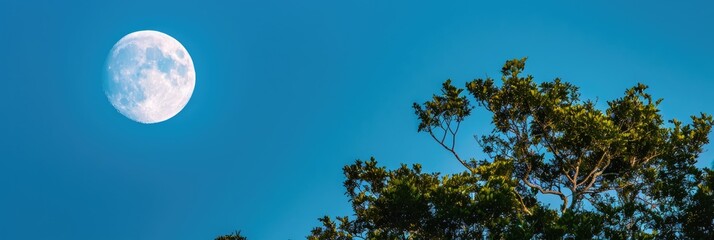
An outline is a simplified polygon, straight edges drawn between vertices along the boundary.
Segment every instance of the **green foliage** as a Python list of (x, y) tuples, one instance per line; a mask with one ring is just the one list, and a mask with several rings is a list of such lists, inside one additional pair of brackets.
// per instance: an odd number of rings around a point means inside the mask
[(684, 221), (683, 226), (685, 234), (686, 235), (696, 239), (714, 239), (714, 171), (706, 168), (705, 174), (700, 180), (697, 190), (693, 197), (691, 204), (687, 205), (684, 215)]
[[(366, 162), (358, 161), (354, 164), (343, 168), (348, 179), (343, 183), (347, 189), (347, 194), (351, 199), (356, 218), (350, 222), (347, 217), (338, 218), (341, 224), (333, 223), (329, 217), (320, 218), (324, 226), (313, 229), (310, 239), (349, 239), (358, 238), (381, 239), (471, 239), (485, 236), (484, 232), (489, 231), (496, 235), (504, 235), (503, 229), (513, 228), (528, 232), (534, 232), (527, 226), (518, 222), (520, 218), (510, 181), (495, 177), (479, 184), (480, 176), (466, 173), (444, 176), (434, 173), (423, 173), (419, 164), (410, 167), (403, 165), (398, 169), (389, 171), (382, 167), (377, 167), (377, 161), (372, 159)], [(497, 168), (482, 167), (483, 171), (493, 171)]]
[(464, 96), (460, 96), (464, 89), (459, 89), (451, 85), (451, 80), (448, 80), (443, 83), (442, 95), (433, 95), (433, 99), (422, 106), (416, 103), (413, 106), (418, 117), (421, 121), (418, 127), (418, 131), (429, 131), (433, 127), (439, 127), (443, 125), (445, 121), (450, 121), (452, 120), (460, 122), (469, 115), (472, 108), (469, 104), (468, 99)]
[(247, 238), (242, 236), (240, 233), (240, 231), (237, 231), (233, 233), (232, 234), (220, 236), (214, 239), (217, 240), (246, 240)]
[[(332, 222), (329, 217), (321, 217), (322, 226), (313, 229), (309, 239), (518, 239), (650, 239), (655, 238), (714, 239), (714, 178), (711, 170), (700, 170), (694, 166), (708, 139), (714, 120), (708, 115), (693, 116), (690, 125), (677, 120), (664, 121), (657, 106), (662, 102), (647, 93), (647, 86), (640, 84), (626, 90), (623, 97), (607, 102), (607, 109), (597, 109), (597, 102), (580, 99), (579, 88), (559, 79), (537, 84), (530, 75), (523, 76), (526, 58), (507, 61), (502, 69), (501, 85), (489, 78), (472, 80), (465, 85), (471, 100), (449, 80), (443, 82), (441, 94), (422, 104), (414, 103), (413, 107), (420, 122), (417, 131), (426, 133), (464, 165), (466, 172), (448, 175), (422, 172), (419, 165), (390, 170), (378, 166), (374, 158), (366, 162), (359, 161), (344, 168), (346, 188), (355, 216), (337, 218), (340, 222)], [(480, 160), (460, 158), (455, 147), (459, 127), (476, 106), (490, 114), (493, 129), (477, 138), (486, 157)], [(537, 197), (550, 194), (561, 199), (561, 205), (555, 209), (543, 205)]]

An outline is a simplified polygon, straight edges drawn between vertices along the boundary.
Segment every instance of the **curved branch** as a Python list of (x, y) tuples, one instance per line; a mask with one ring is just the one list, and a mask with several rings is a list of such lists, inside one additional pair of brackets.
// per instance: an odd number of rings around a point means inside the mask
[[(446, 144), (445, 145), (443, 140), (441, 141), (439, 141), (433, 132), (432, 129), (428, 129), (430, 130), (428, 131), (430, 135), (436, 141), (444, 148), (448, 151), (465, 167), (470, 171), (472, 172), (474, 171), (465, 161), (461, 159), (454, 149), (454, 146), (448, 147)], [(455, 135), (451, 136), (455, 139)], [(451, 140), (454, 142), (455, 144), (455, 140)]]
[(528, 180), (530, 172), (529, 168), (525, 175), (521, 180), (528, 186), (536, 189), (542, 194), (548, 194), (555, 195), (560, 197), (563, 203), (561, 207), (561, 213), (565, 213), (566, 212), (568, 200), (566, 195), (559, 191), (549, 190), (544, 189), (540, 186), (537, 185), (533, 183)]

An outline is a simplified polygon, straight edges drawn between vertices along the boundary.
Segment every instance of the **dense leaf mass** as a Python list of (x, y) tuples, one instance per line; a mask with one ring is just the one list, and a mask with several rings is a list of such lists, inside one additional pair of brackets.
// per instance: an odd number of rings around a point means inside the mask
[[(464, 89), (453, 86), (451, 80), (444, 81), (440, 94), (421, 104), (415, 102), (413, 106), (419, 123), (417, 130), (427, 134), (465, 167), (464, 172), (455, 174), (423, 173), (420, 164), (389, 170), (379, 166), (376, 160), (359, 161), (344, 167), (346, 193), (352, 205), (353, 215), (333, 219), (327, 216), (320, 218), (321, 226), (312, 229), (308, 239), (616, 239), (714, 239), (714, 171), (694, 167), (706, 143), (714, 121), (711, 116), (703, 113), (692, 117), (687, 123), (674, 119), (667, 121), (662, 118), (658, 106), (662, 100), (653, 98), (647, 91), (647, 86), (640, 84), (626, 90), (621, 98), (608, 101), (606, 109), (600, 109), (596, 101), (580, 99), (579, 88), (560, 79), (536, 84), (532, 76), (523, 74), (526, 58), (506, 61), (501, 71), (500, 85), (490, 78), (474, 80), (465, 84)], [(460, 126), (474, 110), (484, 110), (490, 117), (493, 128), (476, 136), (483, 154), (479, 159), (464, 159), (455, 148)], [(540, 200), (549, 195), (560, 201), (557, 206), (546, 205)]]

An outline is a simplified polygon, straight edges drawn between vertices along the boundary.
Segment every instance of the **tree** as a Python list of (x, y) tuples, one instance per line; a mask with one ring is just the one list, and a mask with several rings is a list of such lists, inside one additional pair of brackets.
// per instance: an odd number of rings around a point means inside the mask
[(217, 237), (215, 240), (246, 240), (247, 238), (241, 235), (239, 230), (235, 232), (230, 234)]
[[(654, 100), (646, 91), (648, 86), (640, 84), (626, 90), (623, 97), (608, 102), (604, 110), (598, 109), (596, 101), (581, 100), (577, 87), (560, 79), (536, 84), (530, 75), (522, 76), (526, 58), (505, 61), (500, 87), (490, 78), (473, 80), (464, 86), (471, 97), (464, 96), (464, 90), (453, 86), (450, 80), (444, 82), (440, 93), (422, 104), (414, 103), (413, 107), (420, 122), (416, 131), (426, 133), (465, 167), (463, 172), (454, 174), (424, 173), (419, 164), (391, 170), (378, 166), (376, 159), (356, 162), (343, 168), (346, 179), (344, 184), (354, 212), (352, 217), (318, 218), (322, 225), (313, 229), (308, 239), (582, 239), (600, 238), (611, 239), (714, 239), (714, 170), (694, 167), (714, 124), (712, 117), (704, 113), (691, 117), (691, 123), (686, 124), (676, 119), (664, 121), (658, 109), (661, 99)], [(485, 156), (480, 159), (464, 159), (455, 148), (461, 124), (477, 106), (491, 115), (492, 130), (476, 138)], [(546, 195), (556, 196), (560, 201), (559, 206), (548, 206), (538, 199)], [(238, 232), (216, 239), (246, 239)]]
[[(691, 123), (686, 124), (676, 119), (664, 121), (658, 109), (661, 99), (654, 99), (646, 92), (647, 86), (640, 84), (626, 90), (623, 97), (607, 102), (607, 109), (598, 109), (597, 102), (581, 99), (576, 86), (558, 79), (537, 84), (530, 75), (523, 76), (526, 58), (507, 61), (501, 70), (502, 75), (500, 87), (490, 78), (473, 80), (464, 86), (471, 97), (464, 96), (464, 90), (453, 86), (449, 80), (443, 83), (441, 93), (422, 104), (415, 103), (413, 107), (420, 122), (417, 130), (427, 134), (464, 166), (464, 172), (455, 174), (422, 173), (420, 165), (406, 166), (393, 170), (379, 167), (376, 160), (360, 161), (344, 167), (346, 193), (350, 199), (355, 216), (332, 219), (326, 216), (319, 219), (322, 226), (312, 229), (309, 239), (466, 239), (489, 238), (505, 239), (602, 238), (671, 238), (714, 239), (714, 184), (711, 169), (699, 170), (695, 165), (714, 123), (711, 116), (704, 113), (691, 117)], [(467, 119), (475, 108), (484, 110), (491, 115), (492, 130), (479, 136), (477, 141), (485, 154), (481, 159), (464, 159), (455, 147), (461, 123)], [(549, 207), (538, 199), (545, 195), (556, 196), (560, 201), (559, 206)]]

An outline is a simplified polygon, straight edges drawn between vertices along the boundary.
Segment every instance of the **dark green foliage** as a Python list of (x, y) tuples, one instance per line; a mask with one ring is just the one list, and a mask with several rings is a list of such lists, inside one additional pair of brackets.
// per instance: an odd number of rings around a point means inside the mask
[[(411, 167), (404, 165), (395, 170), (389, 171), (382, 167), (377, 167), (377, 162), (372, 159), (366, 162), (358, 161), (354, 165), (346, 166), (344, 170), (348, 179), (344, 182), (357, 219), (349, 222), (346, 217), (340, 218), (339, 227), (327, 217), (321, 218), (324, 227), (316, 228), (312, 231), (311, 239), (350, 239), (354, 237), (374, 239), (470, 239), (483, 237), (486, 230), (499, 235), (505, 234), (502, 229), (525, 227), (513, 224), (520, 219), (510, 181), (495, 178), (488, 180), (483, 184), (478, 184), (480, 177), (466, 173), (443, 176), (421, 172), (421, 168), (418, 164)], [(495, 170), (484, 167), (478, 170), (489, 171)], [(522, 231), (533, 232), (529, 228)]]
[(244, 237), (240, 234), (240, 231), (237, 231), (233, 233), (228, 235), (220, 236), (214, 239), (217, 240), (244, 240), (248, 239)]
[(714, 171), (707, 169), (704, 176), (700, 178), (699, 185), (697, 191), (694, 195), (691, 204), (687, 205), (684, 215), (684, 221), (683, 225), (686, 235), (698, 239), (714, 239)]
[[(314, 229), (308, 239), (590, 239), (714, 239), (714, 184), (711, 170), (694, 167), (714, 123), (710, 115), (693, 116), (690, 125), (677, 120), (664, 121), (657, 106), (661, 103), (646, 92), (647, 86), (640, 84), (626, 90), (623, 97), (608, 102), (605, 110), (598, 109), (595, 101), (581, 100), (578, 87), (558, 79), (537, 84), (530, 75), (522, 76), (526, 58), (507, 61), (503, 68), (500, 87), (491, 79), (477, 79), (465, 85), (473, 100), (463, 95), (463, 90), (452, 85), (450, 79), (443, 83), (441, 94), (422, 104), (415, 103), (413, 107), (420, 122), (417, 131), (426, 133), (464, 165), (467, 171), (457, 174), (422, 173), (420, 165), (389, 170), (378, 166), (374, 158), (366, 162), (359, 161), (344, 168), (346, 188), (355, 216), (338, 218), (338, 223), (327, 217), (320, 218), (323, 226)], [(492, 130), (480, 136), (478, 141), (486, 157), (480, 160), (460, 158), (455, 147), (456, 137), (461, 124), (471, 113), (475, 106), (491, 114)], [(561, 199), (561, 205), (554, 209), (537, 201), (540, 195), (552, 195)]]

